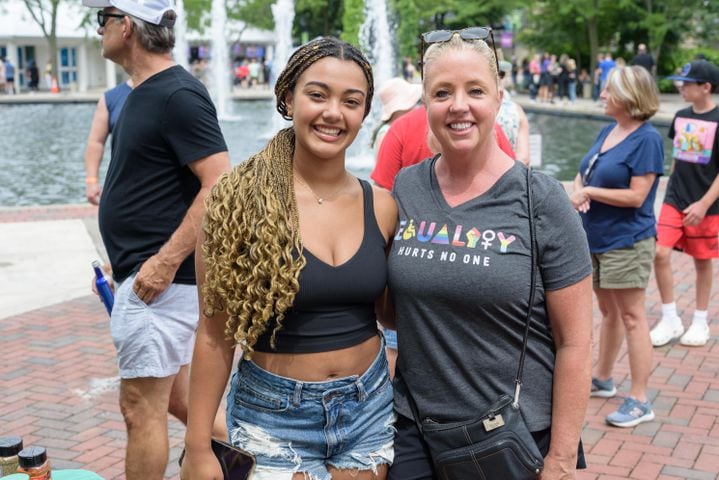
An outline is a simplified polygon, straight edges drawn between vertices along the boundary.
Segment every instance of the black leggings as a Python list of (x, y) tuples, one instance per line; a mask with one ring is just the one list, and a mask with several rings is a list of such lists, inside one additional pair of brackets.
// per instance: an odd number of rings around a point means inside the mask
[[(428, 446), (421, 435), (414, 420), (398, 413), (396, 425), (396, 431), (394, 442), (394, 461), (389, 471), (389, 480), (435, 480), (435, 475)], [(546, 456), (549, 449), (551, 434), (550, 429), (531, 433), (542, 455)], [(578, 448), (577, 469), (586, 469), (586, 463), (581, 439)]]

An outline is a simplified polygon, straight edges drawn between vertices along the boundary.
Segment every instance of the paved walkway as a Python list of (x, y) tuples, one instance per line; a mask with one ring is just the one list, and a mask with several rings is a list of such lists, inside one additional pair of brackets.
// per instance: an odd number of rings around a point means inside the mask
[[(52, 207), (0, 209), (0, 409), (0, 436), (21, 435), (27, 445), (45, 445), (55, 468), (87, 468), (110, 480), (123, 478), (125, 428), (117, 405), (118, 380), (107, 316), (96, 297), (87, 294), (91, 277), (90, 261), (105, 257), (96, 229), (96, 209), (82, 204)], [(622, 399), (591, 399), (583, 437), (590, 467), (578, 477), (583, 480), (640, 479), (719, 479), (719, 329), (719, 286), (715, 286), (709, 309), (712, 338), (704, 348), (688, 348), (676, 344), (655, 350), (650, 388), (658, 420), (630, 429), (617, 429), (605, 425), (604, 418)], [(679, 310), (687, 324), (690, 320), (694, 295), (692, 262), (685, 256), (677, 254), (674, 259)], [(590, 100), (580, 99), (575, 105), (535, 104), (520, 94), (517, 101), (528, 111), (542, 111), (564, 115), (601, 116), (604, 110)], [(64, 102), (95, 102), (101, 92), (86, 94), (27, 94), (14, 97), (0, 96), (0, 103), (57, 101)], [(170, 421), (171, 449), (167, 478), (178, 478), (177, 458), (185, 429), (174, 419)], [(676, 110), (685, 106), (678, 95), (662, 95), (662, 107), (654, 122), (667, 124)], [(621, 394), (628, 390), (628, 361), (623, 351), (614, 374)], [(648, 290), (647, 309), (652, 325), (660, 314), (660, 303), (653, 279)], [(237, 98), (270, 98), (270, 91), (238, 91)], [(595, 338), (599, 338), (599, 316), (595, 310)]]
[[(532, 101), (528, 94), (516, 94), (513, 98), (528, 112), (542, 113), (568, 116), (572, 116), (596, 118), (604, 118), (609, 121), (612, 120), (604, 115), (604, 106), (602, 102), (595, 102), (590, 99), (580, 98), (573, 104), (557, 100), (555, 103), (541, 103), (537, 101)], [(660, 94), (660, 108), (651, 120), (656, 125), (669, 126), (674, 116), (677, 111), (688, 106), (679, 94)]]
[[(87, 468), (110, 480), (123, 478), (125, 427), (117, 405), (118, 380), (107, 316), (97, 298), (82, 291), (70, 298), (37, 308), (32, 299), (18, 312), (0, 318), (0, 436), (21, 435), (27, 445), (46, 446), (55, 468)], [(675, 344), (655, 350), (650, 390), (658, 420), (630, 429), (608, 427), (603, 420), (605, 415), (616, 408), (622, 399), (591, 399), (583, 437), (590, 467), (578, 477), (583, 480), (640, 479), (716, 479), (719, 467), (719, 289), (715, 287), (709, 310), (712, 338), (704, 348), (688, 348)], [(45, 251), (62, 248), (64, 237), (75, 239), (85, 235), (96, 243), (94, 207), (76, 206), (0, 209), (0, 278), (6, 277), (8, 259), (2, 253), (27, 240), (12, 240), (4, 231), (28, 229), (43, 240)], [(694, 292), (692, 263), (686, 256), (676, 254), (673, 262), (677, 281), (678, 307), (686, 323), (690, 320)], [(89, 248), (55, 254), (81, 265), (80, 281), (86, 290), (91, 276), (88, 257), (101, 255), (92, 244)], [(178, 478), (177, 460), (184, 432), (183, 426), (173, 418), (170, 422), (171, 452), (166, 478)], [(622, 351), (615, 373), (621, 395), (628, 390), (628, 365), (626, 355)], [(647, 308), (651, 324), (655, 322), (660, 312), (660, 303), (653, 279), (648, 290)], [(59, 224), (65, 229), (63, 234), (39, 236), (47, 224)], [(16, 292), (38, 290), (21, 278), (17, 278)], [(39, 296), (54, 295), (54, 289), (64, 290), (64, 285), (47, 285)], [(0, 306), (12, 300), (3, 288)], [(598, 338), (598, 316), (595, 311), (595, 338)], [(46, 276), (53, 277), (56, 272), (47, 267)]]
[[(0, 94), (0, 104), (7, 104), (11, 105), (24, 104), (49, 103), (96, 103), (106, 89), (91, 89), (85, 92), (73, 92), (68, 90), (64, 90), (58, 93), (51, 93), (47, 91), (31, 92), (26, 91), (21, 93), (12, 95)], [(234, 87), (230, 93), (231, 97), (236, 100), (247, 100), (268, 99), (273, 98), (274, 92), (272, 89), (265, 87), (246, 89)]]

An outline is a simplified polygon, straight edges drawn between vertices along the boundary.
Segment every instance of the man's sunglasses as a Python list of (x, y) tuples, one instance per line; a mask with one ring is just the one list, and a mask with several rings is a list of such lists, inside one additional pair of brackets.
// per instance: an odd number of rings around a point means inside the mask
[(100, 27), (105, 27), (106, 24), (109, 18), (123, 18), (127, 16), (125, 14), (111, 13), (100, 10), (97, 13), (97, 21)]
[(479, 40), (486, 41), (490, 38), (494, 56), (498, 75), (500, 71), (495, 43), (491, 27), (469, 27), (461, 30), (438, 30), (422, 33), (420, 36), (420, 45), (421, 49), (420, 62), (420, 73), (423, 78), (424, 54), (429, 45), (439, 43), (443, 43), (447, 42), (452, 38), (454, 34), (458, 34), (463, 41), (475, 41)]

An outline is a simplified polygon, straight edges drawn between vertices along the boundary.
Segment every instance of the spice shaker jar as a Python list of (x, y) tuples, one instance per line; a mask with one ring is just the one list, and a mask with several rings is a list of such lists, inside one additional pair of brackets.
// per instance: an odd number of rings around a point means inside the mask
[(23, 448), (22, 438), (15, 436), (7, 437), (0, 438), (0, 477), (16, 473), (19, 465), (18, 462), (18, 457), (17, 455)]
[(19, 467), (17, 471), (19, 473), (25, 473), (30, 477), (29, 480), (51, 480), (50, 462), (47, 459), (46, 449), (42, 447), (28, 447), (18, 453)]

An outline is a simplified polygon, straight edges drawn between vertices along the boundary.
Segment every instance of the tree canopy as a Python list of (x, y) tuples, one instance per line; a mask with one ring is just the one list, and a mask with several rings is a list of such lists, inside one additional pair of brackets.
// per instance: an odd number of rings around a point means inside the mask
[[(478, 3), (461, 0), (387, 0), (399, 58), (408, 57), (418, 60), (418, 36), (421, 32), (437, 29), (457, 29), (477, 25), (491, 25), (496, 29), (513, 28), (515, 41), (531, 53), (538, 51), (548, 51), (559, 54), (566, 53), (575, 58), (585, 69), (590, 66), (600, 51), (609, 51), (628, 60), (633, 56), (637, 44), (646, 43), (663, 71), (669, 71), (689, 60), (689, 56), (699, 52), (711, 57), (719, 41), (719, 1), (713, 0), (529, 0), (486, 0)], [(334, 35), (356, 44), (360, 26), (364, 19), (364, 0), (296, 0), (293, 36), (296, 44), (321, 35)], [(274, 25), (270, 8), (274, 0), (227, 0), (228, 18), (240, 20), (257, 28), (272, 29)], [(206, 27), (211, 0), (185, 0), (189, 28), (201, 31)], [(51, 1), (57, 2), (62, 0), (24, 0), (28, 2)]]
[(719, 39), (719, 2), (707, 0), (586, 0), (536, 0), (529, 3), (523, 12), (524, 26), (519, 40), (533, 50), (567, 53), (576, 58), (582, 66), (588, 67), (601, 51), (609, 51), (630, 61), (636, 51), (636, 44), (645, 43), (659, 65), (659, 72), (669, 72), (689, 59), (685, 53), (691, 45), (711, 52)]
[(58, 72), (57, 20), (58, 8), (61, 0), (23, 0), (24, 5), (34, 21), (38, 24), (48, 44), (49, 52), (51, 52), (50, 58), (52, 67), (52, 75), (57, 78)]

